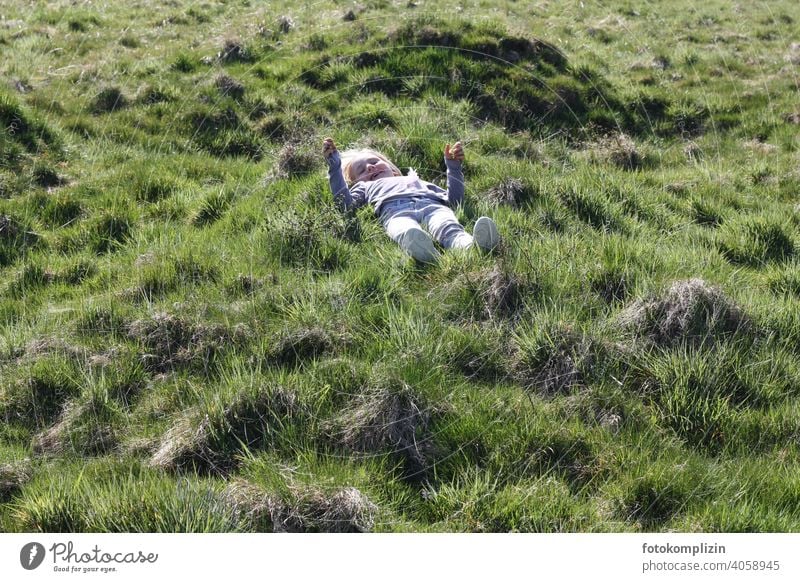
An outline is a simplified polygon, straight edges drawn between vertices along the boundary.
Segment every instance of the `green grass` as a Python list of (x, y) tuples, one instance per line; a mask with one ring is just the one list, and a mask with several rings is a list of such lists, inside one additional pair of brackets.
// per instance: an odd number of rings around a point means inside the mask
[[(788, 0), (735, 7), (726, 2), (647, 4), (569, 2), (551, 6), (467, 1), (457, 15), (443, 3), (367, 2), (346, 19), (344, 2), (308, 8), (281, 1), (264, 8), (246, 1), (83, 7), (11, 0), (4, 16), (25, 26), (1, 29), (0, 95), (0, 530), (118, 532), (330, 531), (481, 532), (800, 531), (796, 458), (800, 423), (800, 241), (796, 56), (788, 53), (797, 20)], [(420, 268), (389, 240), (369, 208), (343, 216), (332, 204), (320, 143), (330, 134), (340, 146), (373, 146), (430, 181), (444, 184), (443, 144), (464, 142), (467, 201), (455, 212), (469, 231), (482, 215), (494, 216), (504, 240), (494, 256), (449, 252), (435, 265)]]

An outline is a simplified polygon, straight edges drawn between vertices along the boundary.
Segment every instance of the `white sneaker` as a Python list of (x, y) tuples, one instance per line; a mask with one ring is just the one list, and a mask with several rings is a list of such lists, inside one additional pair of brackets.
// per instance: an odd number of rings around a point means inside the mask
[(484, 251), (490, 251), (496, 248), (500, 239), (497, 228), (493, 220), (487, 217), (480, 217), (476, 222), (473, 231), (473, 237), (476, 245)]
[(423, 263), (430, 263), (434, 262), (440, 257), (440, 253), (436, 249), (430, 236), (420, 229), (414, 228), (407, 231), (402, 237), (400, 241), (400, 246), (412, 257), (416, 260)]

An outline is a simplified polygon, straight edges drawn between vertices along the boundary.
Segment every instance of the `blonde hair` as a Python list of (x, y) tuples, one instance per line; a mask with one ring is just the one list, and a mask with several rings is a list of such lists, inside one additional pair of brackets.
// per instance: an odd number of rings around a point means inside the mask
[(402, 174), (398, 167), (394, 164), (384, 155), (378, 151), (367, 148), (361, 149), (351, 149), (340, 153), (340, 157), (342, 165), (342, 171), (345, 179), (348, 185), (352, 184), (355, 177), (351, 175), (352, 165), (355, 161), (363, 157), (376, 157), (385, 162), (396, 176), (401, 176)]

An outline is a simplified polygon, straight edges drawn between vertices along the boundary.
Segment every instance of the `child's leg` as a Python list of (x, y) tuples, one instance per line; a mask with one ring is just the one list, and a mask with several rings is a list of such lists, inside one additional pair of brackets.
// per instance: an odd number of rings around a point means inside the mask
[(500, 239), (496, 225), (492, 219), (488, 217), (480, 217), (476, 222), (473, 231), (475, 244), (484, 251), (489, 252), (493, 250), (498, 246)]
[(423, 217), (427, 224), (428, 228), (432, 235), (446, 249), (457, 248), (465, 249), (473, 246), (473, 238), (470, 234), (466, 233), (463, 227), (458, 221), (455, 215), (451, 209), (444, 205), (433, 202), (423, 210)]
[(384, 221), (384, 227), (390, 238), (399, 244), (405, 235), (410, 231), (415, 229), (421, 231), (422, 227), (417, 221), (412, 218), (401, 216), (393, 216)]
[(422, 262), (433, 262), (440, 255), (436, 250), (430, 237), (414, 218), (413, 201), (409, 206), (401, 202), (393, 204), (382, 211), (382, 223), (389, 237), (397, 243), (404, 250), (415, 259)]

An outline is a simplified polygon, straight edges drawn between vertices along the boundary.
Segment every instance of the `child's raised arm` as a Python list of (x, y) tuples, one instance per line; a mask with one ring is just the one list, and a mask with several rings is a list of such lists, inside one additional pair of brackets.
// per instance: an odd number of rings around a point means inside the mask
[(455, 207), (463, 202), (465, 188), (463, 171), (462, 170), (462, 163), (465, 158), (462, 144), (458, 140), (451, 149), (449, 142), (445, 147), (444, 154), (447, 171), (447, 191), (448, 201), (451, 207)]
[(328, 164), (329, 184), (335, 202), (338, 207), (344, 211), (356, 208), (362, 205), (366, 202), (365, 189), (362, 183), (356, 184), (352, 189), (348, 187), (342, 172), (341, 161), (340, 155), (332, 138), (328, 137), (323, 141), (323, 154)]

